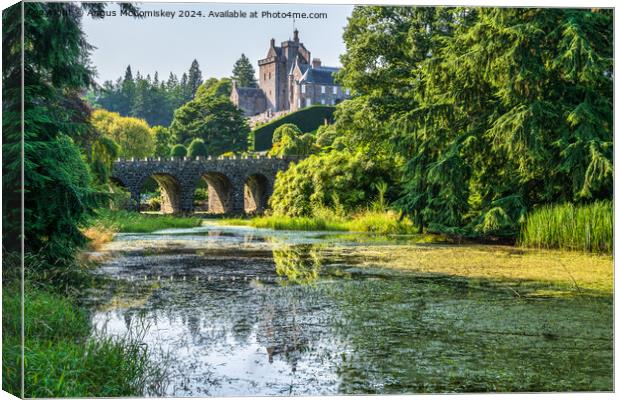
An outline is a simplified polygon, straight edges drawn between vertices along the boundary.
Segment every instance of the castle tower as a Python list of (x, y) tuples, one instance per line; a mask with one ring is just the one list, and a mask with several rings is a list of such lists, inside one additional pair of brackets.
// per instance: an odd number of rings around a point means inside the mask
[(287, 110), (291, 107), (289, 103), (290, 97), (290, 89), (289, 74), (298, 56), (300, 62), (306, 64), (310, 64), (310, 53), (299, 40), (299, 33), (296, 28), (293, 33), (293, 39), (282, 42), (280, 47), (275, 45), (275, 39), (270, 39), (270, 46), (266, 57), (258, 61), (259, 69), (259, 86), (263, 91), (267, 100), (267, 108), (273, 111)]

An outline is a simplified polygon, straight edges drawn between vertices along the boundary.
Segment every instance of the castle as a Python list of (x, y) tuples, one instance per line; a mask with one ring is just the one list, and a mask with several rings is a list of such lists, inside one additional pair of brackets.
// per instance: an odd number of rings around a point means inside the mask
[(282, 42), (279, 47), (275, 45), (275, 39), (271, 39), (269, 49), (266, 57), (258, 61), (259, 69), (259, 87), (255, 88), (237, 86), (237, 82), (233, 81), (230, 99), (247, 116), (253, 116), (266, 112), (271, 113), (283, 111), (294, 111), (315, 104), (334, 105), (343, 100), (349, 98), (349, 90), (343, 88), (335, 83), (334, 75), (340, 68), (322, 66), (319, 58), (311, 59), (310, 51), (299, 41), (299, 32), (295, 28), (293, 39)]

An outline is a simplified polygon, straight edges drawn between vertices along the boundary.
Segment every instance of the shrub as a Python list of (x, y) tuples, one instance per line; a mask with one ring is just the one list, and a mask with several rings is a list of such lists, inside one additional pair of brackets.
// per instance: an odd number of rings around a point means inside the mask
[(178, 144), (173, 146), (170, 153), (171, 157), (185, 157), (187, 154), (187, 148), (180, 144)]
[(187, 151), (189, 157), (194, 158), (198, 156), (205, 156), (205, 158), (208, 154), (208, 151), (206, 146), (203, 140), (198, 138), (196, 139), (195, 139), (191, 142)]
[(311, 156), (297, 163), (292, 163), (288, 170), (278, 173), (270, 202), (275, 214), (293, 216), (312, 216), (315, 211), (324, 207), (343, 213), (369, 206), (371, 202), (377, 198), (377, 190), (375, 184), (381, 181), (386, 182), (390, 186), (394, 186), (394, 179), (392, 175), (396, 169), (388, 159), (373, 159), (360, 152), (356, 153), (331, 151), (331, 152)]

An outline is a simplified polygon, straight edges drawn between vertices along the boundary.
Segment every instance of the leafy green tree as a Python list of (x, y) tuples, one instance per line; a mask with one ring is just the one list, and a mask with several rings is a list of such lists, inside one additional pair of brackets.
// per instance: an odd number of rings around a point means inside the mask
[(187, 151), (189, 157), (194, 158), (198, 156), (208, 156), (208, 152), (207, 147), (202, 139), (197, 138), (192, 141), (189, 146)]
[(218, 155), (228, 151), (241, 151), (246, 149), (249, 130), (246, 120), (241, 112), (230, 102), (228, 98), (220, 97), (201, 96), (187, 103), (178, 109), (170, 126), (170, 130), (177, 143), (188, 144), (194, 139), (199, 138), (203, 140), (206, 145), (209, 154)]
[(167, 157), (170, 153), (172, 142), (172, 138), (169, 129), (165, 127), (161, 126), (156, 126), (152, 128), (154, 143), (154, 155), (157, 157)]
[(91, 120), (94, 127), (102, 134), (114, 140), (120, 147), (120, 156), (126, 158), (134, 157), (139, 158), (147, 157), (153, 154), (155, 148), (154, 135), (151, 129), (145, 121), (140, 119), (129, 117), (122, 117), (117, 113), (113, 113), (103, 110), (95, 110), (92, 114)]
[(233, 67), (232, 75), (232, 79), (238, 81), (238, 86), (243, 87), (257, 87), (257, 82), (255, 76), (255, 71), (249, 59), (242, 53), (240, 58), (236, 61)]
[(357, 7), (343, 35), (347, 49), (339, 79), (356, 94), (356, 98), (339, 106), (336, 124), (358, 148), (385, 150), (407, 161), (403, 169), (403, 191), (398, 204), (421, 227), (474, 235), (514, 235), (526, 211), (539, 204), (568, 201), (584, 202), (611, 197), (612, 166), (611, 161), (612, 75), (611, 14), (608, 10), (540, 9)]
[(222, 97), (229, 98), (232, 88), (232, 83), (230, 79), (226, 78), (219, 79), (215, 78), (210, 78), (200, 86), (196, 93), (195, 97)]
[(176, 144), (171, 148), (170, 155), (172, 157), (185, 157), (187, 154), (187, 148), (184, 146), (180, 144)]

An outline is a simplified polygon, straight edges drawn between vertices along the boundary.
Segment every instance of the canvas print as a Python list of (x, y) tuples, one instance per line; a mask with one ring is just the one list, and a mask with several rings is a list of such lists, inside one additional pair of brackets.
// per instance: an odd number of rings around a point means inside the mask
[(294, 396), (356, 394), (614, 392), (613, 327), (613, 8), (374, 5), (25, 1), (2, 10), (2, 140), (3, 173), (2, 300), (2, 390), (27, 398)]

